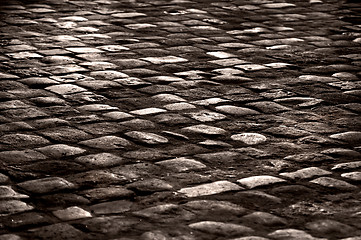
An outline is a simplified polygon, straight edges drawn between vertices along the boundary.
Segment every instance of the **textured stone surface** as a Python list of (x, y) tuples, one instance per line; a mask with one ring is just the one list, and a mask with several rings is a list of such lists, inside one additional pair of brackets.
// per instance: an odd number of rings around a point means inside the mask
[(293, 179), (303, 179), (312, 178), (316, 176), (321, 176), (333, 174), (331, 172), (315, 167), (309, 167), (311, 168), (306, 168), (298, 170), (294, 172), (284, 173), (280, 173), (281, 176), (284, 176)]
[(83, 209), (80, 208), (75, 206), (76, 207), (71, 207), (61, 210), (54, 211), (53, 214), (58, 218), (65, 221), (92, 217), (91, 213), (88, 212)]
[(12, 214), (27, 211), (34, 209), (34, 207), (27, 204), (27, 203), (17, 200), (1, 200), (0, 203), (0, 213), (3, 214)]
[(345, 181), (344, 181), (329, 177), (321, 177), (316, 179), (311, 181), (311, 182), (322, 186), (339, 190), (344, 191), (352, 191), (358, 189), (357, 187)]
[(182, 172), (186, 171), (202, 169), (207, 167), (206, 165), (200, 162), (193, 159), (181, 158), (176, 158), (174, 159), (166, 160), (155, 163), (171, 170), (178, 172)]
[(164, 137), (157, 134), (145, 132), (135, 131), (131, 131), (133, 132), (127, 132), (125, 135), (137, 141), (153, 145), (156, 144), (161, 144), (168, 143), (168, 139)]
[(283, 179), (277, 177), (264, 175), (265, 176), (256, 176), (244, 178), (237, 180), (238, 183), (248, 188), (252, 188), (270, 185), (271, 184), (280, 183), (284, 183), (287, 181)]
[(179, 193), (183, 194), (188, 197), (196, 197), (200, 196), (211, 195), (229, 191), (238, 191), (244, 189), (236, 184), (235, 184), (228, 181), (218, 181), (212, 183), (204, 184), (193, 187), (183, 188), (178, 191)]
[(229, 223), (218, 222), (206, 221), (202, 221), (204, 222), (199, 222), (190, 224), (189, 227), (195, 230), (203, 231), (209, 233), (220, 235), (228, 236), (241, 235), (245, 235), (254, 232), (254, 230), (248, 227), (241, 225)]
[(100, 154), (84, 155), (86, 156), (77, 157), (74, 161), (85, 165), (91, 167), (107, 167), (115, 165), (118, 165), (124, 162), (124, 159), (121, 157), (113, 154), (107, 153), (98, 153)]
[(18, 186), (30, 192), (35, 193), (46, 193), (58, 191), (66, 189), (72, 189), (76, 187), (73, 183), (66, 181), (66, 180), (59, 177), (51, 177), (47, 178), (39, 179), (35, 180), (31, 180), (24, 182), (18, 184)]
[(102, 239), (143, 240), (166, 239), (175, 240), (234, 239), (337, 239), (358, 240), (360, 236), (360, 164), (361, 62), (360, 7), (356, 0), (311, 0), (307, 1), (233, 0), (98, 0), (94, 1), (74, 0), (9, 0), (0, 2), (0, 201), (0, 239)]
[(240, 141), (248, 145), (256, 145), (264, 142), (268, 140), (267, 139), (264, 135), (256, 133), (242, 133), (240, 134), (236, 134), (231, 136), (231, 139), (236, 141)]

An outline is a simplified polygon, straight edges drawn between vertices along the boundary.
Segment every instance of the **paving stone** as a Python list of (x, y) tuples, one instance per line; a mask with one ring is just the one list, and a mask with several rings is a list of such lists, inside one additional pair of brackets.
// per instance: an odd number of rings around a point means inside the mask
[(157, 94), (169, 92), (173, 92), (177, 89), (171, 86), (159, 85), (153, 85), (151, 86), (146, 87), (139, 89), (138, 90), (138, 91), (150, 94)]
[(72, 94), (82, 92), (88, 91), (84, 88), (80, 87), (76, 85), (70, 84), (59, 84), (61, 85), (56, 85), (45, 88), (50, 91), (61, 95)]
[(192, 209), (192, 211), (197, 211), (198, 215), (199, 214), (204, 211), (204, 214), (209, 214), (207, 213), (211, 212), (214, 214), (220, 213), (224, 214), (225, 213), (233, 215), (241, 215), (245, 214), (247, 210), (244, 208), (236, 204), (227, 201), (205, 200), (196, 200), (194, 201), (190, 201), (182, 205), (184, 206), (184, 207)]
[(106, 70), (104, 71), (94, 71), (90, 73), (90, 76), (96, 78), (108, 79), (110, 80), (118, 78), (123, 78), (130, 77), (127, 74), (120, 72), (112, 70)]
[(334, 159), (333, 158), (323, 154), (315, 153), (307, 153), (303, 154), (299, 154), (291, 155), (285, 157), (284, 160), (289, 161), (293, 161), (302, 163), (303, 162), (308, 163), (327, 162), (334, 161)]
[(155, 145), (156, 144), (161, 144), (168, 143), (168, 139), (159, 135), (152, 133), (143, 132), (137, 131), (133, 131), (125, 133), (125, 135), (135, 140), (143, 143)]
[(331, 135), (328, 137), (335, 139), (345, 141), (351, 143), (359, 143), (361, 140), (361, 132), (353, 131), (348, 131), (350, 132), (345, 132)]
[(329, 177), (321, 177), (311, 181), (309, 182), (314, 183), (321, 186), (342, 191), (353, 191), (358, 189), (358, 187), (347, 182), (333, 178)]
[(14, 133), (16, 134), (8, 134), (1, 136), (1, 138), (0, 142), (3, 143), (15, 146), (21, 147), (36, 146), (48, 144), (50, 143), (48, 140), (40, 136), (36, 135), (23, 134), (19, 133)]
[(245, 71), (257, 71), (262, 70), (269, 69), (269, 67), (263, 65), (257, 64), (245, 64), (241, 65), (237, 65), (234, 67), (239, 68)]
[(105, 111), (116, 110), (120, 110), (116, 107), (115, 107), (105, 104), (90, 104), (88, 105), (84, 105), (80, 107), (78, 107), (78, 110), (87, 111), (95, 111), (93, 112), (100, 111)]
[(188, 60), (184, 58), (173, 56), (167, 56), (163, 57), (154, 57), (140, 58), (143, 60), (150, 62), (154, 64), (163, 64), (178, 63), (187, 62)]
[(334, 77), (338, 78), (342, 80), (349, 81), (355, 81), (359, 79), (357, 76), (351, 73), (347, 72), (338, 72), (340, 73), (336, 73), (331, 76)]
[(8, 56), (14, 59), (21, 60), (21, 59), (38, 58), (42, 58), (43, 56), (39, 54), (31, 52), (25, 51), (21, 52), (20, 52), (5, 54)]
[(90, 89), (99, 90), (113, 88), (118, 88), (121, 86), (118, 83), (106, 80), (91, 80), (87, 81), (82, 81), (77, 83), (79, 86), (84, 87)]
[(105, 149), (120, 149), (128, 147), (132, 145), (132, 143), (127, 140), (126, 139), (115, 136), (103, 136), (105, 137), (101, 137), (93, 139), (83, 141), (79, 142), (79, 144), (94, 148)]
[(245, 73), (242, 71), (237, 69), (231, 68), (220, 68), (222, 69), (218, 69), (211, 71), (213, 72), (220, 73), (218, 74), (225, 75), (235, 75)]
[(67, 177), (67, 179), (75, 184), (82, 186), (89, 186), (93, 187), (97, 185), (104, 184), (123, 184), (129, 182), (128, 175), (123, 174), (119, 173), (115, 174), (105, 170), (93, 170), (89, 171), (71, 175)]
[(8, 163), (9, 164), (16, 164), (28, 162), (31, 162), (39, 160), (43, 160), (47, 158), (46, 156), (36, 151), (29, 149), (25, 150), (6, 151), (0, 152), (0, 156), (2, 160), (3, 161)]
[(122, 186), (110, 186), (112, 187), (96, 188), (82, 191), (81, 194), (92, 201), (102, 201), (119, 198), (128, 198), (133, 196), (134, 192)]
[(200, 158), (201, 160), (211, 164), (218, 164), (220, 165), (229, 163), (233, 163), (239, 161), (241, 158), (242, 160), (242, 155), (240, 153), (232, 151), (221, 151), (219, 152), (211, 153), (207, 153), (199, 154), (195, 155), (196, 158)]
[(91, 213), (90, 213), (79, 207), (75, 206), (74, 207), (70, 207), (65, 209), (54, 211), (53, 212), (54, 215), (58, 218), (65, 221), (73, 220), (77, 219), (86, 218), (92, 217)]
[(193, 187), (181, 188), (183, 189), (178, 190), (178, 193), (184, 194), (187, 197), (195, 197), (211, 195), (217, 194), (230, 191), (238, 191), (243, 189), (242, 187), (238, 186), (238, 185), (225, 180), (221, 181), (218, 181), (211, 183), (204, 184)]
[(336, 236), (341, 237), (353, 236), (351, 235), (356, 229), (350, 226), (337, 221), (332, 220), (328, 219), (324, 219), (322, 220), (318, 220), (310, 222), (306, 224), (306, 228), (310, 230), (315, 233), (324, 235), (325, 234), (329, 234), (334, 237)]
[(85, 234), (81, 231), (75, 228), (71, 225), (66, 223), (58, 223), (50, 225), (34, 229), (31, 229), (31, 231), (37, 238), (44, 239), (59, 239), (57, 240), (64, 239), (86, 239)]
[(279, 240), (284, 240), (288, 239), (293, 240), (301, 239), (310, 240), (326, 240), (326, 238), (320, 238), (314, 237), (304, 231), (296, 229), (294, 229), (288, 228), (290, 229), (285, 229), (277, 230), (267, 235), (270, 237)]
[(292, 127), (284, 126), (286, 125), (282, 125), (278, 127), (272, 127), (265, 130), (263, 131), (266, 133), (273, 134), (271, 135), (277, 136), (293, 138), (297, 138), (306, 136), (310, 134), (309, 132)]
[(77, 127), (84, 131), (92, 134), (97, 135), (114, 134), (118, 132), (121, 132), (123, 129), (119, 124), (110, 122), (103, 122), (99, 123), (95, 123), (85, 124), (81, 126)]
[(344, 170), (360, 168), (361, 166), (361, 161), (355, 161), (353, 162), (349, 162), (341, 163), (334, 165), (335, 166), (331, 169), (334, 170)]
[(62, 178), (58, 177), (47, 177), (49, 178), (45, 178), (39, 179), (26, 181), (18, 184), (18, 186), (24, 189), (29, 192), (38, 194), (55, 192), (57, 191), (76, 188), (76, 187), (73, 183), (69, 182)]
[(240, 134), (235, 134), (231, 136), (231, 139), (235, 141), (240, 141), (248, 145), (255, 145), (263, 143), (267, 141), (267, 139), (264, 135), (256, 133), (242, 133)]
[(0, 186), (0, 199), (14, 199), (29, 198), (29, 196), (24, 194), (21, 194), (12, 189), (10, 186)]
[(292, 110), (291, 109), (282, 105), (275, 103), (276, 102), (262, 101), (264, 102), (259, 102), (246, 104), (246, 106), (254, 108), (261, 111), (265, 113), (276, 113), (286, 111)]
[(97, 62), (85, 62), (78, 64), (81, 66), (86, 67), (90, 69), (95, 71), (99, 71), (115, 69), (117, 68), (117, 65), (113, 64), (114, 63), (106, 62), (99, 61)]
[(165, 181), (163, 180), (153, 178), (151, 179), (147, 179), (140, 181), (135, 182), (127, 185), (126, 187), (136, 192), (141, 192), (146, 193), (153, 192), (166, 191), (173, 190), (173, 186)]
[(152, 129), (156, 128), (156, 126), (152, 121), (141, 119), (130, 119), (132, 120), (125, 121), (120, 123), (121, 125), (126, 127), (127, 128), (139, 130)]
[(225, 119), (226, 117), (225, 115), (210, 111), (204, 110), (200, 110), (202, 111), (188, 113), (185, 115), (189, 115), (192, 118), (198, 121), (203, 122), (210, 122)]
[(229, 102), (229, 100), (220, 98), (211, 98), (207, 99), (195, 101), (191, 102), (194, 104), (204, 106), (215, 105), (219, 103), (228, 102)]
[(79, 62), (75, 59), (67, 56), (48, 56), (43, 58), (42, 57), (42, 61), (46, 63), (53, 64), (73, 64)]
[(14, 120), (25, 120), (39, 118), (44, 117), (48, 117), (49, 115), (43, 111), (42, 111), (37, 108), (24, 108), (22, 109), (11, 109), (3, 112), (4, 115)]
[(361, 154), (358, 152), (354, 150), (343, 148), (332, 148), (325, 150), (320, 153), (322, 154), (329, 155), (333, 157), (338, 157), (353, 158), (357, 158), (361, 156)]
[(84, 68), (74, 64), (69, 64), (67, 65), (54, 66), (46, 68), (45, 69), (45, 70), (51, 73), (56, 75), (61, 74), (66, 74), (80, 72), (84, 72), (88, 71), (88, 70)]
[(223, 59), (236, 57), (235, 55), (225, 52), (219, 51), (215, 51), (217, 52), (207, 52), (207, 54), (217, 58)]
[(78, 157), (74, 159), (74, 161), (83, 164), (88, 167), (96, 168), (103, 167), (107, 167), (121, 164), (125, 162), (125, 161), (122, 157), (109, 153), (99, 153), (97, 154), (92, 154)]
[(145, 115), (161, 113), (166, 112), (166, 110), (158, 108), (144, 108), (146, 109), (142, 109), (131, 111), (130, 114), (141, 115)]
[(180, 102), (181, 103), (176, 103), (164, 105), (163, 107), (168, 110), (173, 111), (178, 111), (190, 109), (194, 109), (197, 108), (193, 105), (188, 103)]
[[(359, 130), (360, 64), (359, 44), (360, 40), (356, 3), (331, 4), (317, 0), (302, 2), (276, 2), (265, 0), (216, 2), (192, 0), (156, 1), (127, 1), (99, 0), (92, 2), (62, 0), (39, 3), (12, 2), (0, 8), (6, 20), (0, 24), (3, 51), (1, 57), (0, 129), (2, 136), (20, 134), (43, 137), (51, 142), (37, 145), (29, 141), (19, 145), (0, 142), (2, 166), (0, 181), (4, 190), (3, 200), (13, 201), (19, 189), (38, 196), (26, 198), (26, 205), (35, 207), (32, 211), (19, 209), (2, 215), (1, 238), (68, 239), (225, 239), (358, 239), (357, 206), (360, 150), (355, 133)], [(252, 176), (262, 177), (265, 172), (292, 181), (274, 186), (264, 185), (268, 191), (236, 190), (207, 195), (196, 191), (197, 187), (217, 181), (234, 182)], [(79, 191), (71, 193), (77, 187), (61, 189), (55, 193), (28, 191), (18, 186), (19, 181), (60, 176), (79, 186)], [(321, 192), (328, 189), (310, 183), (314, 188), (302, 186), (297, 182), (327, 176), (330, 162), (335, 176), (356, 188), (341, 193), (324, 195), (322, 201), (314, 202)], [(123, 160), (115, 167), (107, 160), (103, 170), (90, 170), (73, 160), (80, 156), (104, 153), (120, 156)], [(173, 144), (144, 146), (148, 138), (138, 140), (126, 135), (127, 131), (152, 132), (150, 139)], [(83, 218), (88, 212), (72, 215), (72, 209), (89, 211), (94, 203), (101, 203), (94, 217)], [(193, 187), (197, 198), (190, 202), (178, 190)], [(148, 114), (128, 113), (147, 109), (160, 109), (165, 111)], [(287, 216), (291, 223), (274, 220), (276, 215)], [(242, 231), (240, 221), (256, 231)], [(343, 235), (342, 223), (354, 227)], [(134, 203), (129, 207), (112, 201)], [(198, 126), (199, 120), (213, 124)], [(71, 220), (70, 224), (51, 224)], [(260, 141), (256, 148), (252, 146), (254, 140)], [(235, 186), (241, 189), (242, 183), (236, 182)], [(231, 139), (242, 136), (243, 141)], [(60, 213), (58, 220), (52, 212)], [(302, 230), (283, 228), (291, 226)]]
[(9, 181), (9, 177), (1, 173), (0, 174), (0, 184), (4, 184), (8, 182)]
[(178, 172), (184, 172), (189, 171), (202, 169), (207, 167), (206, 165), (200, 162), (193, 159), (186, 158), (184, 157), (180, 157), (182, 158), (178, 158), (161, 161), (156, 163), (156, 164), (164, 167), (173, 171)]
[(65, 142), (77, 142), (91, 138), (91, 135), (90, 135), (83, 131), (74, 128), (68, 127), (62, 127), (58, 128), (51, 128), (43, 131), (40, 133), (56, 141)]
[(164, 233), (161, 231), (155, 230), (157, 231), (152, 231), (144, 232), (140, 237), (140, 239), (144, 240), (159, 239), (165, 239), (170, 236), (167, 235), (169, 234)]
[(118, 13), (112, 14), (113, 17), (120, 18), (134, 18), (138, 17), (147, 16), (147, 15), (143, 13), (133, 12), (124, 12), (122, 13)]
[(330, 172), (317, 167), (308, 167), (310, 168), (305, 168), (298, 170), (294, 172), (284, 172), (279, 174), (282, 176), (287, 177), (293, 179), (305, 179), (312, 178), (316, 176), (320, 176), (331, 175), (332, 173)]
[(21, 82), (30, 86), (47, 86), (56, 84), (59, 83), (55, 81), (48, 78), (42, 77), (34, 77), (30, 78), (22, 79)]
[(238, 224), (220, 222), (208, 221), (201, 221), (203, 222), (198, 222), (190, 224), (189, 227), (193, 229), (212, 234), (228, 236), (241, 235), (246, 235), (250, 234), (254, 232), (254, 230), (248, 227)]
[(70, 146), (65, 144), (58, 144), (54, 145), (50, 145), (45, 147), (35, 149), (38, 151), (52, 158), (59, 158), (71, 156), (80, 154), (85, 152), (86, 150), (81, 148), (75, 147)]
[(0, 236), (0, 240), (20, 240), (23, 239), (19, 236), (14, 234), (3, 234), (1, 235)]
[(162, 204), (152, 207), (151, 207), (137, 211), (133, 213), (134, 215), (151, 219), (153, 221), (164, 222), (165, 218), (167, 218), (169, 222), (170, 220), (171, 222), (174, 218), (176, 220), (183, 219), (188, 221), (194, 218), (195, 216), (194, 214), (188, 211), (183, 209), (177, 205), (173, 204)]
[[(258, 208), (270, 205), (271, 206), (278, 206), (283, 202), (281, 198), (275, 196), (261, 191), (253, 190), (248, 190), (246, 191), (242, 191), (235, 194), (236, 198), (240, 200), (241, 200), (242, 205), (251, 205), (252, 207), (256, 207)], [(248, 204), (243, 204), (246, 203)]]
[(346, 178), (353, 181), (361, 181), (361, 172), (348, 172), (350, 173), (345, 173), (341, 174), (341, 177)]
[(216, 127), (206, 125), (202, 124), (198, 125), (196, 125), (188, 127), (183, 128), (183, 130), (188, 131), (186, 132), (191, 132), (204, 134), (209, 135), (222, 135), (226, 134), (226, 131), (224, 129)]
[(126, 218), (122, 216), (100, 216), (102, 217), (90, 218), (92, 219), (87, 219), (81, 222), (81, 226), (84, 227), (87, 231), (92, 232), (98, 233), (105, 234), (109, 236), (113, 236), (120, 235), (125, 232), (129, 232), (133, 229), (135, 225), (139, 224), (138, 220), (131, 219), (127, 217)]
[(267, 4), (262, 4), (263, 7), (270, 8), (277, 8), (275, 9), (280, 8), (295, 7), (297, 6), (295, 4), (287, 3), (265, 3)]
[(122, 213), (126, 212), (130, 210), (133, 203), (129, 201), (125, 200), (116, 200), (118, 201), (107, 202), (101, 203), (94, 205), (91, 206), (90, 209), (94, 214), (109, 214)]
[(232, 147), (232, 145), (222, 141), (206, 140), (204, 141), (198, 143), (198, 144), (210, 147), (218, 147), (223, 148), (223, 147), (225, 148)]
[(151, 77), (144, 79), (147, 81), (154, 83), (168, 83), (184, 81), (184, 79), (179, 77), (169, 76), (154, 76), (156, 77)]
[(247, 221), (247, 223), (260, 224), (258, 225), (269, 226), (280, 226), (288, 224), (286, 223), (288, 222), (284, 219), (269, 213), (265, 212), (253, 212), (253, 213), (243, 216), (242, 219), (243, 220)]
[[(99, 49), (95, 48), (85, 47), (70, 47), (65, 49), (68, 50), (68, 51), (80, 54), (83, 53), (102, 53), (103, 51)], [(76, 38), (74, 38), (77, 40), (80, 40)]]
[(261, 187), (273, 184), (280, 183), (284, 183), (287, 181), (283, 179), (277, 177), (264, 175), (265, 176), (256, 176), (244, 178), (237, 180), (238, 183), (250, 189), (258, 187)]
[(256, 236), (248, 236), (246, 237), (234, 238), (230, 240), (269, 240), (269, 238), (260, 237)]
[(162, 102), (167, 103), (172, 103), (185, 102), (186, 100), (176, 95), (170, 94), (158, 94), (154, 96), (152, 96), (152, 98), (153, 100)]
[(113, 119), (118, 120), (130, 118), (134, 117), (132, 115), (124, 112), (117, 111), (113, 111), (113, 112), (104, 113), (103, 116)]
[(162, 160), (166, 158), (169, 158), (169, 155), (165, 152), (161, 150), (157, 149), (147, 148), (143, 149), (133, 151), (129, 151), (123, 154), (124, 157), (132, 159), (139, 160), (153, 161)]
[(23, 102), (19, 100), (10, 100), (12, 101), (7, 101), (0, 103), (0, 109), (3, 110), (10, 109), (27, 108), (30, 106), (28, 105)]
[(31, 210), (35, 209), (34, 208), (33, 206), (27, 204), (27, 203), (17, 200), (1, 200), (0, 203), (0, 212), (2, 215), (5, 214), (11, 214), (23, 212)]
[(237, 116), (255, 115), (259, 114), (260, 113), (256, 111), (248, 108), (240, 107), (229, 105), (224, 105), (220, 106), (217, 106), (216, 109), (217, 110), (223, 113), (229, 114)]
[(15, 75), (11, 74), (4, 73), (0, 73), (0, 79), (18, 79), (19, 77)]

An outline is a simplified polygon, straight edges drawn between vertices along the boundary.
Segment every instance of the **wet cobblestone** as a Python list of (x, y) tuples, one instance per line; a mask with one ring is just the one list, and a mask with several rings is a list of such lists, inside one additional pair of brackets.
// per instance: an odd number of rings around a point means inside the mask
[(98, 0), (94, 1), (72, 0), (10, 0), (0, 4), (0, 239), (115, 239), (226, 240), (303, 239), (360, 240), (361, 124), (359, 117), (361, 110), (361, 46), (360, 3), (353, 0), (249, 0)]

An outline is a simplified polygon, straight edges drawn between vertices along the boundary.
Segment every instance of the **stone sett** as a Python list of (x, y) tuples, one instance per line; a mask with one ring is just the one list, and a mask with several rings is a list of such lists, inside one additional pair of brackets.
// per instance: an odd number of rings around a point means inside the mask
[(140, 239), (144, 240), (165, 239), (177, 240), (216, 239), (242, 240), (287, 239), (327, 239), (360, 240), (359, 220), (360, 146), (360, 96), (361, 47), (359, 5), (353, 0), (337, 2), (329, 0), (283, 1), (255, 0), (251, 1), (181, 0), (168, 1), (104, 0), (91, 1), (75, 0), (45, 0), (40, 3), (32, 1), (11, 1), (1, 5), (0, 78), (0, 239)]

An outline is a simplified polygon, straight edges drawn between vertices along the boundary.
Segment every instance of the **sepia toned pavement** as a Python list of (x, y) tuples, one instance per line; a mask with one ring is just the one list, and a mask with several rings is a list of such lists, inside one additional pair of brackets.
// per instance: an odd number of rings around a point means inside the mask
[(37, 239), (200, 240), (322, 240), (326, 239), (361, 240), (361, 4), (354, 1), (322, 0), (42, 0), (35, 1), (7, 0), (0, 6), (0, 112), (0, 240)]

